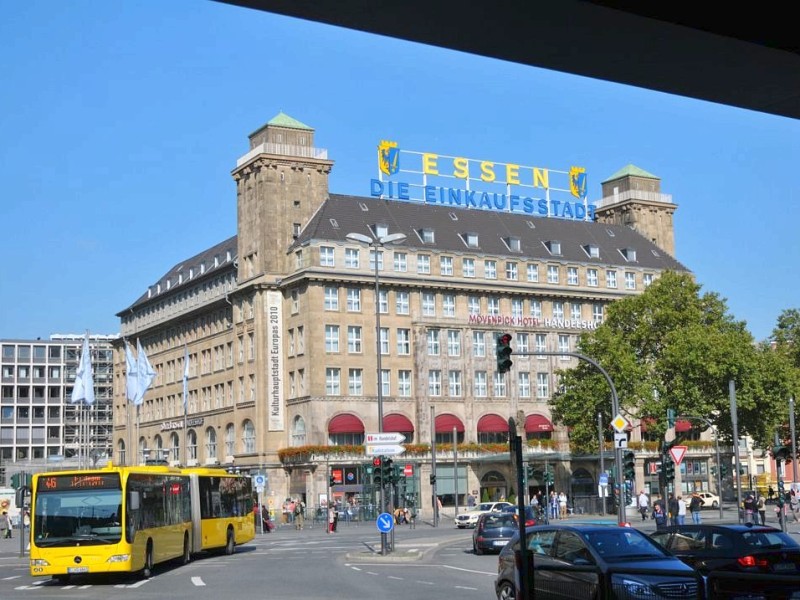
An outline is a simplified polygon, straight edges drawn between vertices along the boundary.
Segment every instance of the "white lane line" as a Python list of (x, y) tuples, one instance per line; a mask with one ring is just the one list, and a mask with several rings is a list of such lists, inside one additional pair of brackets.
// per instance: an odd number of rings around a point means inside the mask
[(149, 579), (144, 579), (142, 580), (137, 582), (133, 584), (131, 584), (125, 587), (133, 588), (136, 588), (140, 587), (150, 581)]
[(201, 577), (192, 577), (191, 579), (192, 583), (196, 586), (204, 586), (206, 585), (203, 581)]
[(417, 580), (416, 583), (422, 584), (425, 585), (435, 585), (435, 583), (433, 582)]
[(457, 589), (473, 591), (477, 591), (478, 589), (479, 588), (464, 586), (453, 586)]
[(401, 581), (405, 579), (405, 578), (394, 576), (388, 576), (387, 579), (401, 580)]

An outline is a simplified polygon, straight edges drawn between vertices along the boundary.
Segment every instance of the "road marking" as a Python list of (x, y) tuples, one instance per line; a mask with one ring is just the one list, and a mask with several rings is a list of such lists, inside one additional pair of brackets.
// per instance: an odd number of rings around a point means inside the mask
[(479, 589), (474, 587), (460, 586), (453, 586), (457, 589), (467, 590), (472, 591), (476, 591)]
[(405, 579), (405, 578), (394, 576), (388, 576), (388, 579), (401, 580), (401, 581)]
[(191, 579), (192, 583), (196, 586), (204, 586), (206, 585), (203, 581), (201, 577), (192, 577)]

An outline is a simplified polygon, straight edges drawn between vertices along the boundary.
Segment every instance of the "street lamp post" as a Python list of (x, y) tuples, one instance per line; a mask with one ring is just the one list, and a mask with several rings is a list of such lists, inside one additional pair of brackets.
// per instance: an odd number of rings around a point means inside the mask
[[(374, 253), (374, 284), (376, 355), (376, 377), (378, 421), (378, 432), (383, 433), (383, 409), (382, 376), (381, 333), (380, 308), (380, 282), (378, 254), (380, 249), (390, 244), (396, 244), (405, 240), (407, 236), (402, 233), (398, 233), (381, 236), (369, 236), (358, 233), (349, 233), (345, 236), (347, 240), (365, 244), (372, 248)], [(384, 494), (384, 482), (382, 477), (380, 489), (380, 513), (386, 510)], [(381, 533), (381, 555), (386, 554), (387, 543), (386, 534)]]

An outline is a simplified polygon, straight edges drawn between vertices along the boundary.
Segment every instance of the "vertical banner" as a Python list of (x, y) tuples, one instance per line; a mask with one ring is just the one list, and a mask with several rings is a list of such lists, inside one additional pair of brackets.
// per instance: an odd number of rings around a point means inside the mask
[(285, 419), (283, 399), (283, 341), (282, 318), (282, 294), (277, 291), (268, 291), (266, 295), (267, 343), (267, 385), (268, 411), (268, 431), (283, 431), (285, 427)]

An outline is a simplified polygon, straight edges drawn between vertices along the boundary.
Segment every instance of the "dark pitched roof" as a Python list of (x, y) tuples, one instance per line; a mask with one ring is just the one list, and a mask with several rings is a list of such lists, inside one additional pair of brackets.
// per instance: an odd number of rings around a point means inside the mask
[[(371, 236), (369, 227), (376, 224), (385, 225), (389, 233), (405, 233), (408, 239), (396, 246), (419, 250), (428, 248), (432, 251), (505, 256), (526, 260), (544, 260), (634, 267), (658, 270), (689, 271), (680, 262), (637, 232), (626, 226), (553, 218), (535, 217), (527, 215), (485, 210), (448, 207), (412, 202), (331, 194), (299, 236), (290, 250), (311, 241), (327, 240), (345, 243), (347, 234), (353, 232)], [(435, 244), (424, 244), (417, 233), (425, 228), (434, 230)], [(478, 234), (478, 247), (468, 248), (462, 236), (467, 233)], [(552, 256), (544, 243), (560, 241), (561, 256)], [(520, 252), (511, 252), (503, 239), (516, 238), (520, 240)], [(587, 244), (599, 248), (599, 257), (591, 259), (583, 249)], [(627, 261), (621, 251), (628, 248), (636, 250), (636, 261)]]

